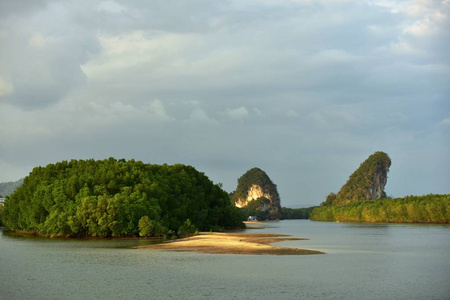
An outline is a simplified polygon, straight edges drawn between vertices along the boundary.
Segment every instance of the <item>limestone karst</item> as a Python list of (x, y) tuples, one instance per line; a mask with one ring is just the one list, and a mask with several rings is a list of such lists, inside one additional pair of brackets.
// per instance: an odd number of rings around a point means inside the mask
[(231, 200), (234, 205), (238, 207), (244, 207), (263, 211), (268, 213), (270, 219), (276, 219), (280, 218), (281, 214), (280, 198), (276, 186), (264, 171), (256, 167), (249, 170), (238, 179), (238, 184), (236, 190), (232, 193)]
[(391, 161), (388, 155), (384, 152), (378, 151), (368, 157), (350, 177), (346, 183), (342, 187), (332, 202), (332, 205), (343, 205), (352, 202), (366, 200), (372, 200), (387, 197), (384, 189), (387, 182), (387, 174), (391, 165)]

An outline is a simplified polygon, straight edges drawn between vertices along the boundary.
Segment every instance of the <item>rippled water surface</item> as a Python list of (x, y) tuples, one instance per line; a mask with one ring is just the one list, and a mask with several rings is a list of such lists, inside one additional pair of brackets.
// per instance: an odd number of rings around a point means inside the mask
[(300, 220), (265, 223), (264, 229), (248, 229), (253, 233), (281, 233), (311, 239), (306, 241), (291, 241), (279, 243), (279, 245), (325, 251), (326, 255), (295, 256), (218, 255), (191, 253), (154, 251), (131, 248), (137, 245), (148, 243), (148, 240), (73, 240), (21, 237), (0, 229), (0, 299), (323, 299), (450, 299), (450, 227), (444, 225), (329, 223)]

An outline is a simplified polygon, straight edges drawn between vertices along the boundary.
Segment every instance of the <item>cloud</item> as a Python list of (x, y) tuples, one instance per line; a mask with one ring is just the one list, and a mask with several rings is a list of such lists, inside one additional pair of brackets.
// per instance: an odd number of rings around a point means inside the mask
[(216, 124), (217, 126), (218, 122), (214, 119), (209, 117), (206, 113), (202, 108), (196, 107), (192, 112), (189, 118), (189, 121), (199, 122), (202, 123), (207, 123)]
[(99, 3), (97, 8), (99, 12), (104, 12), (115, 15), (118, 14), (120, 14), (126, 11), (127, 9), (126, 7), (121, 5), (114, 1), (103, 1)]
[(82, 117), (88, 122), (89, 127), (106, 126), (111, 125), (126, 124), (131, 121), (133, 122), (137, 121), (146, 123), (151, 122), (157, 123), (158, 122), (169, 122), (175, 120), (167, 112), (162, 102), (158, 100), (148, 101), (141, 105), (136, 105), (128, 103), (116, 102), (108, 104), (102, 104), (94, 102), (89, 102), (90, 110), (88, 108), (86, 116)]
[(16, 15), (16, 19), (10, 17), (18, 12), (19, 4), (8, 6), (7, 9), (11, 11), (11, 15), (0, 21), (0, 25), (4, 34), (0, 35), (0, 76), (8, 79), (15, 89), (7, 97), (3, 97), (1, 101), (28, 109), (33, 109), (46, 107), (62, 100), (70, 91), (86, 83), (85, 76), (80, 67), (98, 48), (96, 38), (96, 33), (92, 31), (84, 31), (84, 23), (79, 23), (69, 17), (71, 13), (75, 14), (81, 9), (75, 7), (73, 12), (69, 13), (70, 6), (62, 2), (42, 2), (46, 5), (31, 5), (29, 9), (25, 8), (29, 15)]
[(51, 37), (44, 37), (39, 33), (35, 33), (29, 40), (29, 46), (32, 47), (39, 49), (41, 49), (47, 46), (53, 42), (56, 42), (56, 39)]
[(252, 109), (255, 114), (260, 117), (264, 117), (266, 115), (258, 108), (254, 108)]
[(240, 120), (241, 120), (245, 119), (249, 117), (249, 113), (246, 107), (242, 106), (234, 109), (230, 109), (230, 108), (225, 111), (224, 114), (225, 115), (231, 119)]
[(313, 112), (309, 116), (318, 126), (331, 127), (341, 127), (339, 126), (351, 127), (359, 125), (360, 121), (358, 115), (362, 114), (358, 112), (355, 107), (349, 106), (333, 106), (331, 107), (327, 107), (320, 111)]
[[(319, 204), (331, 190), (337, 190), (358, 164), (374, 151), (384, 150), (395, 160), (405, 160), (393, 175), (392, 194), (400, 196), (415, 192), (437, 192), (445, 189), (433, 175), (420, 179), (424, 186), (406, 186), (399, 181), (418, 182), (418, 178), (411, 178), (414, 155), (404, 154), (416, 148), (418, 157), (436, 156), (450, 147), (446, 134), (450, 93), (449, 30), (450, 10), (448, 1), (372, 1), (368, 2), (340, 0), (308, 1), (157, 1), (81, 1), (0, 1), (0, 140), (0, 155), (6, 169), (0, 176), (0, 181), (19, 179), (7, 176), (22, 169), (25, 176), (33, 166), (63, 159), (82, 158), (126, 157), (157, 163), (187, 163), (195, 166), (232, 191), (236, 185), (236, 179), (251, 167), (258, 166), (264, 169), (278, 185), (284, 204)], [(444, 163), (432, 165), (436, 174), (444, 174)]]

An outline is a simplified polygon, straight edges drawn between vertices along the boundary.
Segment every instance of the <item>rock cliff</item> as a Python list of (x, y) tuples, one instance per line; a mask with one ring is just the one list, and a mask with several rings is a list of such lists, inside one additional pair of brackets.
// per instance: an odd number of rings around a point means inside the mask
[(280, 198), (276, 186), (264, 171), (258, 168), (252, 168), (238, 179), (238, 185), (235, 192), (232, 193), (231, 200), (234, 205), (243, 209), (243, 207), (257, 210), (269, 213), (269, 218), (274, 219), (280, 218), (281, 214)]
[(342, 187), (336, 197), (332, 202), (332, 205), (343, 205), (351, 202), (367, 200), (368, 201), (381, 198), (385, 198), (386, 196), (384, 189), (387, 182), (387, 174), (391, 165), (391, 161), (388, 155), (384, 152), (378, 151), (368, 157), (350, 177), (346, 184)]

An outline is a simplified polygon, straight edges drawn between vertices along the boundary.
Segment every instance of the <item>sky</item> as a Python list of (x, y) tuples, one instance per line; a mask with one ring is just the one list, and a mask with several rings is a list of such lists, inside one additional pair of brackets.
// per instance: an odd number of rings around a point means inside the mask
[(56, 1), (0, 1), (0, 182), (14, 181), (29, 174), (34, 167), (71, 159), (102, 159), (110, 157), (141, 160), (146, 163), (188, 164), (203, 172), (215, 183), (222, 183), (227, 192), (234, 191), (240, 176), (253, 167), (262, 168), (278, 187), (282, 207), (303, 207), (320, 204), (330, 192), (337, 192), (364, 160), (375, 151), (386, 151), (392, 161), (385, 193), (394, 197), (450, 192), (450, 0), (373, 1), (353, 0), (284, 0), (98, 1), (94, 0)]

